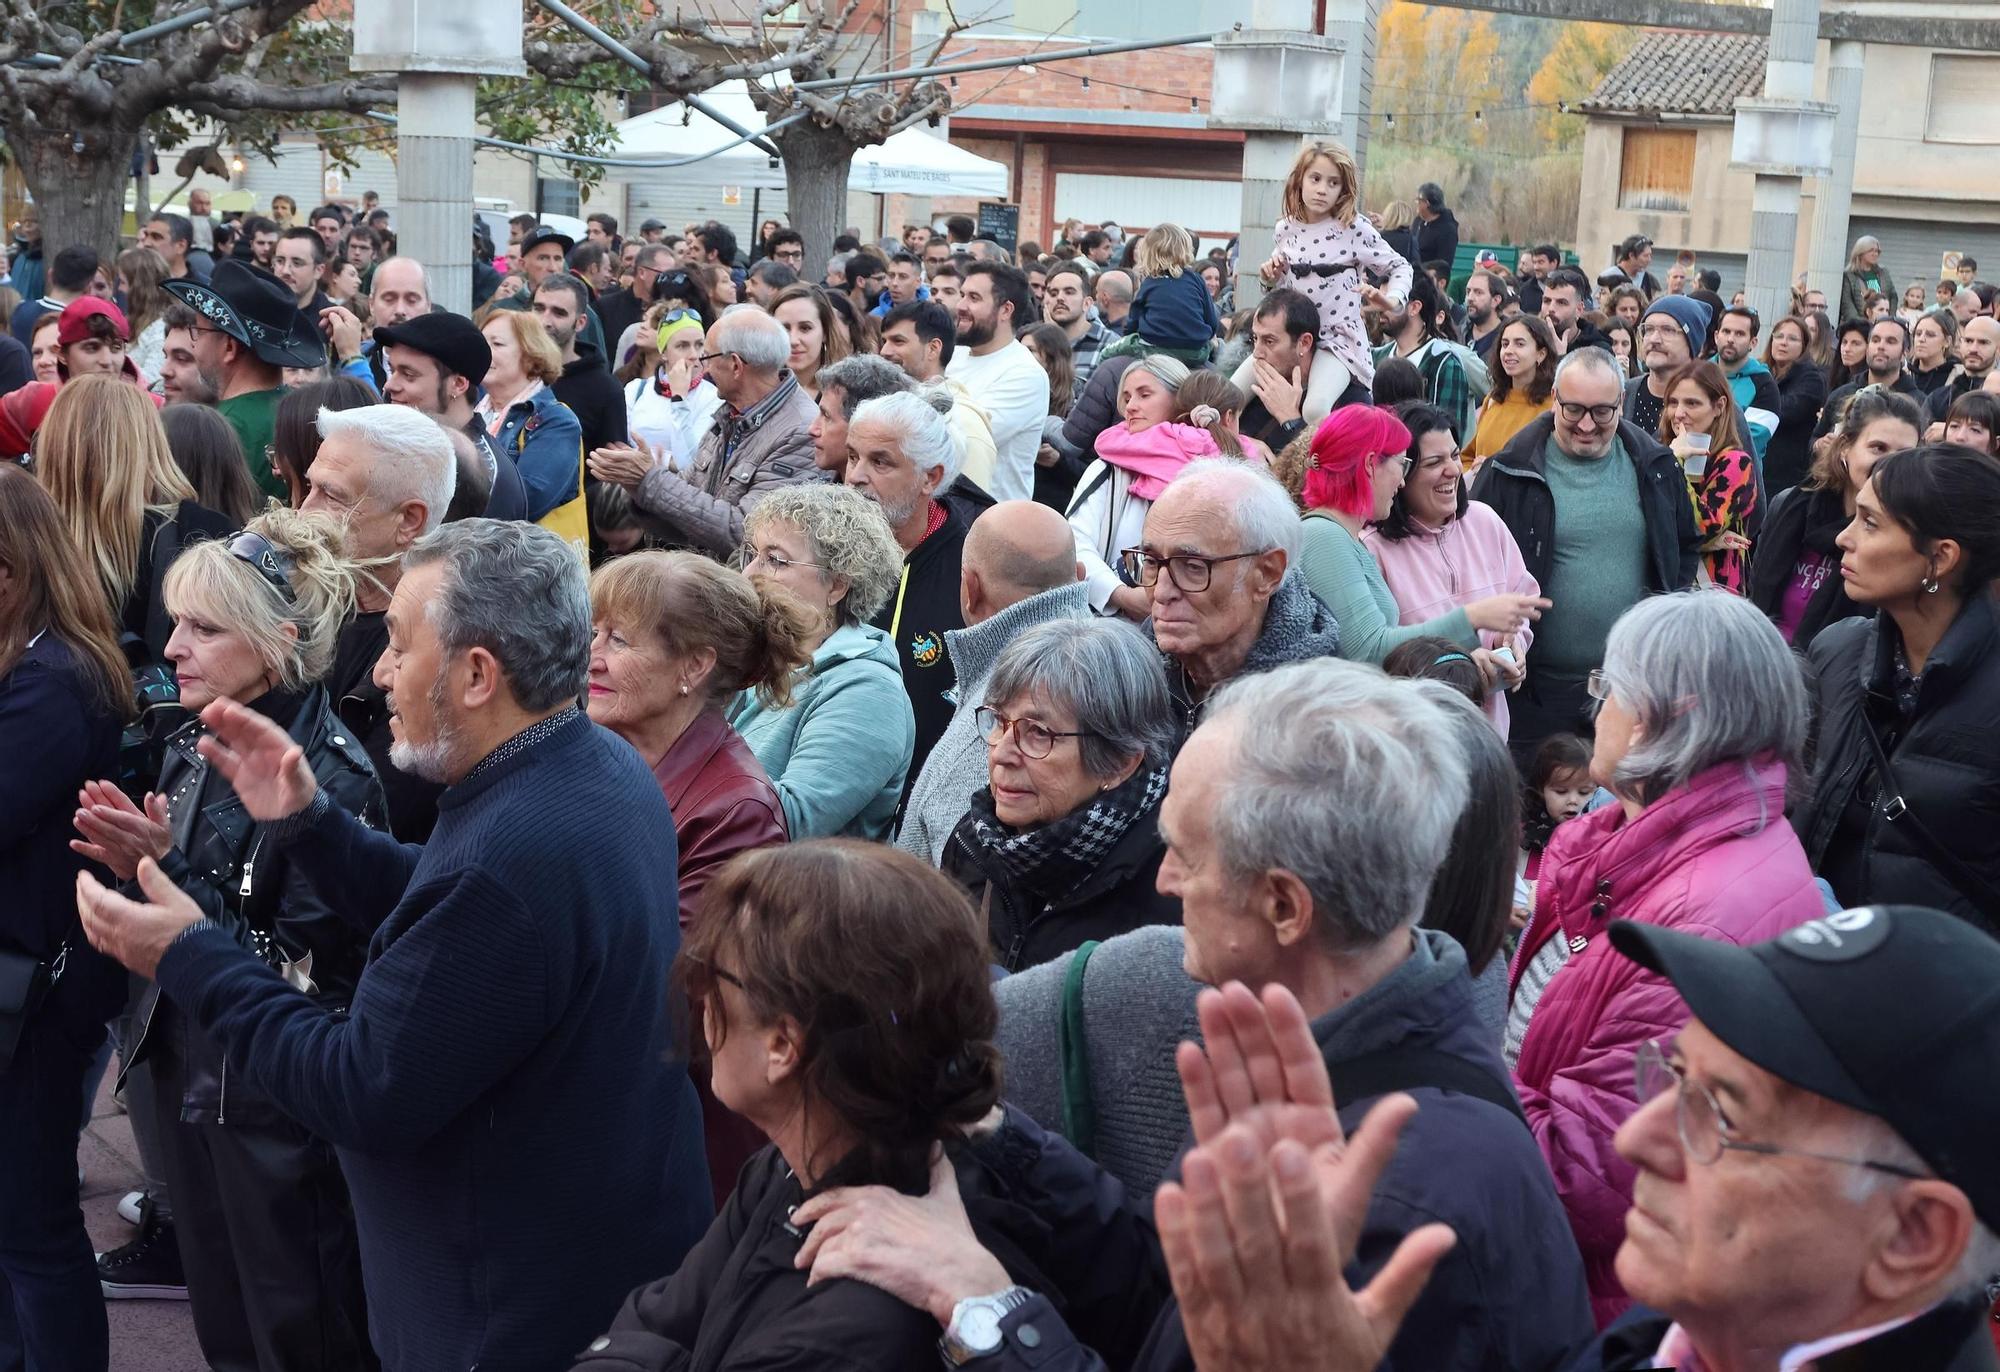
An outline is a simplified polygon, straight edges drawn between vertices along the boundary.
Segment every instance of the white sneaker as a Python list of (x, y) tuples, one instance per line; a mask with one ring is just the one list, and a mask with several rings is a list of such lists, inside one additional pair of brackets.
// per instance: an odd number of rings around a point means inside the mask
[(146, 1195), (143, 1191), (135, 1190), (125, 1194), (117, 1204), (116, 1211), (119, 1217), (128, 1223), (137, 1226), (143, 1221), (140, 1206)]

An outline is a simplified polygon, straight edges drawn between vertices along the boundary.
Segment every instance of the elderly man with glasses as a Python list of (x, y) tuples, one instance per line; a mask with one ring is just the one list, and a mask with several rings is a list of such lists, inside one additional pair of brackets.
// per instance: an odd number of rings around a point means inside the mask
[(629, 488), (635, 507), (661, 525), (674, 541), (722, 558), (731, 554), (742, 541), (744, 515), (766, 494), (781, 487), (828, 479), (815, 464), (811, 432), (818, 410), (787, 367), (790, 343), (783, 326), (752, 304), (729, 308), (709, 329), (700, 363), (723, 402), (715, 427), (704, 437), (686, 473), (657, 462), (649, 449), (621, 444), (599, 448), (588, 458), (591, 476)]
[(1524, 683), (1511, 699), (1511, 745), (1523, 757), (1557, 731), (1589, 733), (1587, 678), (1601, 663), (1612, 622), (1643, 596), (1687, 588), (1696, 575), (1700, 538), (1681, 465), (1668, 449), (1635, 424), (1620, 418), (1623, 378), (1610, 354), (1592, 346), (1568, 354), (1557, 367), (1551, 412), (1531, 423), (1484, 465), (1471, 494), (1497, 511), (1520, 547), (1527, 568), (1552, 604), (1539, 621)]
[(1576, 1368), (1992, 1369), (1989, 1283), (2000, 1269), (2000, 1172), (1995, 1163), (1996, 1117), (1988, 1082), (2000, 1040), (2000, 948), (1986, 932), (1934, 910), (1877, 906), (1829, 914), (1747, 947), (1644, 924), (1613, 923), (1609, 936), (1615, 950), (1673, 986), (1693, 1017), (1671, 1041), (1643, 1045), (1633, 1061), (1638, 1108), (1616, 1134), (1615, 1151), (1638, 1172), (1616, 1264), (1620, 1280), (1640, 1306), (1609, 1329)]
[(1211, 693), (1228, 681), (1286, 663), (1339, 655), (1339, 630), (1332, 611), (1310, 591), (1296, 567), (1301, 547), (1300, 517), (1282, 486), (1262, 468), (1218, 457), (1189, 463), (1147, 511), (1142, 546), (1120, 552), (1123, 579), (1146, 590), (1151, 605), (1150, 631), (1168, 661), (1170, 692), (1191, 731)]

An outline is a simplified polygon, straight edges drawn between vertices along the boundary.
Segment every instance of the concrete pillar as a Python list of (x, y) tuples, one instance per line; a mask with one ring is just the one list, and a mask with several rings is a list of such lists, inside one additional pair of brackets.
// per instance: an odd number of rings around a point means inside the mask
[(1282, 215), (1283, 188), (1301, 144), (1296, 133), (1246, 133), (1243, 155), (1241, 226), (1238, 241), (1238, 279), (1234, 298), (1238, 309), (1254, 305), (1264, 293), (1256, 271), (1273, 253), (1275, 220)]
[(1737, 101), (1732, 154), (1732, 164), (1754, 172), (1751, 241), (1746, 270), (1745, 299), (1767, 320), (1785, 311), (1794, 275), (1801, 185), (1804, 176), (1824, 176), (1829, 169), (1833, 109), (1812, 99), (1820, 0), (1773, 0), (1766, 77), (1763, 95)]
[(476, 76), (411, 72), (399, 78), (397, 235), (399, 252), (426, 264), (433, 303), (458, 314), (471, 313), (471, 240)]
[(1342, 65), (1342, 96), (1339, 109), (1339, 121), (1332, 135), (1353, 150), (1358, 165), (1365, 176), (1370, 129), (1368, 116), (1372, 109), (1372, 91), (1379, 27), (1379, 17), (1386, 0), (1325, 0), (1325, 35), (1346, 45)]
[(1849, 228), (1855, 168), (1865, 44), (1851, 40), (1836, 40), (1830, 44), (1825, 100), (1837, 109), (1832, 149), (1832, 172), (1819, 183), (1807, 265), (1809, 286), (1824, 291), (1830, 301), (1836, 300), (1850, 245)]

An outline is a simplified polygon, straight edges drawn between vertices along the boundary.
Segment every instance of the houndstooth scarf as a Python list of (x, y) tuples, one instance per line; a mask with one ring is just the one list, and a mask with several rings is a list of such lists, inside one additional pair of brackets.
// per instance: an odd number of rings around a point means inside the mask
[(1093, 797), (1088, 804), (1043, 826), (1018, 831), (996, 819), (991, 788), (983, 788), (972, 796), (969, 817), (972, 831), (988, 859), (1009, 877), (1050, 902), (1068, 895), (1092, 875), (1135, 822), (1155, 812), (1167, 788), (1167, 765), (1148, 762), (1117, 787)]

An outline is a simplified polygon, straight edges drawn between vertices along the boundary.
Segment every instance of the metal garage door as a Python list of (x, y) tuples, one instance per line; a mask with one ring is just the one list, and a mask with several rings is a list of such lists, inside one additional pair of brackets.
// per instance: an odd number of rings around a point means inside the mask
[(648, 218), (659, 218), (671, 232), (679, 233), (687, 223), (716, 220), (733, 229), (746, 256), (754, 237), (756, 218), (787, 218), (786, 192), (782, 189), (739, 188), (740, 204), (725, 205), (722, 186), (675, 179), (672, 171), (653, 172), (654, 180), (622, 179), (626, 181), (626, 219), (634, 228)]
[(1849, 244), (1864, 234), (1878, 238), (1883, 247), (1882, 263), (1900, 290), (1916, 281), (1933, 288), (1940, 278), (1943, 253), (1953, 251), (1970, 254), (1980, 263), (1979, 276), (1986, 281), (2000, 280), (2000, 224), (1967, 222), (1959, 208), (1939, 203), (1935, 216), (1919, 219), (1855, 218), (1850, 221)]
[[(259, 210), (268, 210), (273, 195), (286, 194), (294, 198), (302, 216), (326, 200), (324, 176), (329, 166), (317, 142), (282, 142), (272, 160), (247, 152), (240, 186), (256, 195)], [(395, 162), (384, 153), (370, 150), (358, 154), (354, 170), (343, 173), (340, 199), (357, 204), (365, 190), (375, 190), (384, 204), (393, 210), (397, 195), (397, 172)]]

